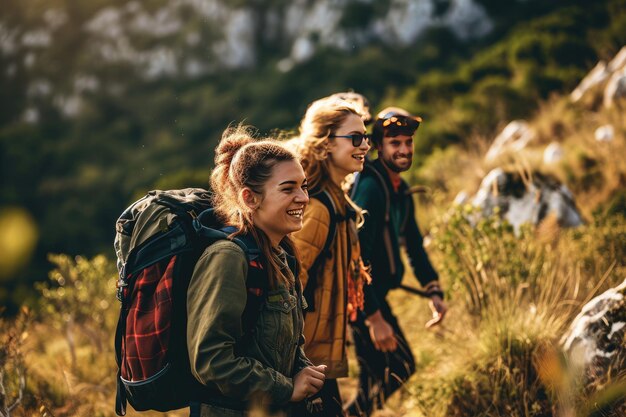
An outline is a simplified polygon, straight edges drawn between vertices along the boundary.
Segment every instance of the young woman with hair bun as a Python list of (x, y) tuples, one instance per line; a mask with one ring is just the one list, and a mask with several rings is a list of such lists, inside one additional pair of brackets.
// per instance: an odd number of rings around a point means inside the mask
[(221, 240), (207, 247), (196, 265), (187, 294), (187, 342), (192, 374), (204, 386), (191, 408), (191, 416), (246, 416), (251, 402), (261, 401), (270, 410), (290, 413), (291, 405), (313, 395), (323, 386), (325, 367), (312, 365), (302, 350), (303, 336), (302, 289), (296, 275), (299, 265), (289, 234), (302, 229), (302, 214), (309, 201), (305, 174), (295, 155), (277, 142), (269, 140), (256, 141), (245, 127), (237, 127), (226, 130), (216, 151), (215, 166), (211, 178), (216, 213), (234, 230), (232, 237), (253, 238), (261, 252), (260, 263), (267, 276), (268, 285), (250, 336), (242, 328), (242, 317), (250, 292), (262, 289), (249, 287), (248, 273), (251, 268), (244, 252), (237, 244), (229, 240)]
[(348, 376), (348, 363), (346, 349), (348, 322), (356, 319), (357, 310), (362, 309), (365, 297), (363, 284), (369, 282), (369, 275), (361, 260), (357, 229), (363, 222), (363, 213), (341, 188), (347, 174), (362, 170), (366, 154), (370, 147), (364, 124), (360, 113), (350, 102), (332, 96), (315, 101), (309, 106), (300, 126), (300, 136), (290, 142), (300, 155), (302, 165), (309, 183), (311, 201), (304, 215), (303, 228), (293, 234), (302, 265), (300, 278), (304, 286), (307, 305), (304, 333), (306, 354), (315, 363), (327, 364), (326, 381), (321, 391), (308, 405), (307, 410), (298, 410), (298, 415), (343, 416), (342, 403), (336, 378)]

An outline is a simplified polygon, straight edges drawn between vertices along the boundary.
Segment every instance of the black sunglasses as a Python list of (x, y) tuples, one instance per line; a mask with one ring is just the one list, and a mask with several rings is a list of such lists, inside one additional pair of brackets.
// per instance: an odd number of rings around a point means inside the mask
[(330, 135), (327, 137), (332, 138), (350, 138), (354, 147), (360, 147), (364, 139), (368, 145), (370, 140), (370, 135), (366, 134), (352, 134), (348, 135)]

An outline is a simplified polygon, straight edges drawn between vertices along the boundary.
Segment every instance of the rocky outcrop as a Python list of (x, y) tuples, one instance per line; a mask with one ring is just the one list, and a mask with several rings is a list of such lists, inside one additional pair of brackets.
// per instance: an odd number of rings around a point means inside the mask
[[(80, 7), (73, 7), (71, 1), (64, 0), (51, 4), (41, 4), (21, 20), (11, 19), (12, 14), (0, 15), (0, 56), (7, 64), (4, 70), (9, 79), (15, 77), (22, 67), (31, 75), (26, 88), (30, 95), (22, 117), (27, 123), (38, 123), (40, 118), (36, 95), (46, 96), (62, 115), (71, 118), (82, 112), (85, 90), (75, 84), (79, 77), (93, 79), (100, 91), (116, 96), (124, 94), (128, 86), (118, 74), (127, 74), (138, 81), (155, 82), (162, 80), (193, 80), (226, 70), (254, 69), (258, 66), (275, 65), (280, 71), (288, 72), (296, 65), (311, 60), (320, 49), (333, 49), (346, 52), (373, 44), (396, 48), (414, 45), (423, 33), (432, 28), (446, 28), (465, 40), (485, 36), (493, 29), (493, 23), (482, 3), (476, 0), (389, 0), (382, 5), (372, 0), (313, 0), (234, 2), (223, 0), (170, 0), (113, 2), (81, 3)], [(50, 61), (63, 66), (62, 80), (46, 80), (49, 74), (39, 69), (39, 64)], [(69, 56), (73, 57), (66, 63), (60, 64)]]
[(530, 128), (527, 122), (523, 120), (516, 120), (509, 123), (495, 139), (486, 154), (485, 159), (487, 161), (492, 161), (509, 152), (516, 152), (524, 149), (535, 136), (534, 132)]
[(579, 371), (583, 378), (584, 386), (596, 388), (600, 388), (605, 383), (626, 371), (626, 279), (620, 286), (611, 289), (596, 297), (587, 303), (572, 323), (568, 331), (563, 337), (561, 341), (564, 350), (573, 368)]
[(588, 73), (570, 95), (571, 100), (574, 102), (581, 100), (588, 92), (597, 88), (606, 82), (604, 89), (604, 97), (603, 102), (606, 107), (611, 107), (614, 101), (619, 98), (626, 97), (626, 46), (624, 46), (608, 64), (604, 61), (599, 61), (595, 67)]
[(608, 82), (604, 92), (604, 96), (603, 103), (606, 108), (611, 108), (618, 100), (626, 98), (626, 67), (623, 67), (622, 69), (613, 73)]
[(574, 227), (582, 224), (583, 220), (576, 206), (573, 196), (568, 188), (561, 184), (554, 178), (537, 172), (528, 177), (524, 177), (518, 173), (506, 172), (500, 168), (495, 168), (483, 180), (477, 193), (470, 201), (472, 206), (478, 208), (478, 217), (489, 216), (497, 212), (513, 226), (517, 232), (522, 224), (529, 223), (537, 225), (549, 215), (554, 216), (560, 227)]
[(579, 101), (585, 94), (593, 88), (605, 81), (610, 75), (610, 73), (607, 68), (607, 65), (605, 61), (600, 61), (583, 79), (570, 95), (571, 100), (575, 102)]
[[(447, 2), (443, 11), (438, 0), (390, 0), (388, 7), (376, 7), (373, 0), (297, 0), (286, 2), (263, 0), (252, 2), (231, 2), (224, 0), (162, 0), (148, 4), (134, 0), (100, 8), (80, 22), (85, 33), (88, 49), (94, 51), (100, 61), (106, 63), (134, 63), (147, 79), (180, 76), (194, 77), (224, 68), (247, 68), (255, 66), (261, 48), (270, 47), (286, 54), (279, 67), (287, 71), (294, 63), (306, 61), (313, 56), (317, 49), (329, 47), (346, 51), (375, 42), (397, 46), (412, 45), (423, 32), (432, 27), (446, 27), (463, 39), (481, 37), (491, 32), (493, 24), (481, 2), (474, 0), (454, 0)], [(62, 3), (45, 11), (42, 27), (26, 31), (11, 26), (11, 22), (0, 19), (0, 55), (7, 54), (14, 55), (23, 49), (43, 51), (50, 46), (69, 24), (67, 6)], [(363, 25), (344, 23), (355, 13), (371, 16)]]

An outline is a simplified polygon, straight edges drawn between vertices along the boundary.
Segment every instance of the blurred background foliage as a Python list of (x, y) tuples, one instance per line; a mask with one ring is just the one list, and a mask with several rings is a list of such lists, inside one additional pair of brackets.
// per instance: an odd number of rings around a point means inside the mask
[[(51, 266), (45, 259), (48, 252), (93, 255), (100, 253), (112, 254), (113, 224), (120, 211), (136, 197), (151, 189), (206, 185), (213, 158), (213, 149), (226, 125), (242, 120), (259, 128), (262, 135), (280, 130), (295, 131), (308, 102), (330, 93), (352, 89), (370, 98), (374, 112), (389, 104), (399, 105), (422, 115), (425, 121), (417, 137), (418, 168), (437, 150), (453, 144), (469, 147), (476, 135), (491, 136), (509, 120), (529, 116), (537, 111), (538, 101), (556, 93), (568, 93), (598, 60), (611, 58), (626, 41), (626, 3), (622, 0), (584, 2), (575, 0), (502, 2), (479, 0), (493, 23), (492, 31), (481, 37), (461, 38), (443, 25), (428, 28), (410, 45), (373, 39), (345, 50), (320, 45), (311, 58), (280, 71), (280, 62), (291, 45), (257, 37), (254, 64), (246, 68), (208, 72), (200, 76), (149, 77), (127, 61), (101, 62), (93, 34), (85, 28), (90, 19), (108, 7), (131, 7), (123, 0), (73, 1), (5, 0), (0, 21), (0, 34), (5, 50), (0, 56), (0, 222), (12, 224), (0, 236), (2, 246), (0, 303), (9, 305), (8, 314), (32, 294), (32, 283), (43, 278)], [(218, 29), (182, 8), (183, 27), (159, 39), (163, 45), (185, 48), (185, 54), (204, 54), (208, 45), (221, 41)], [(349, 1), (340, 24), (357, 34), (371, 23), (372, 17), (386, 13), (395, 3)], [(135, 52), (155, 47), (154, 39), (131, 32), (130, 41)], [(9, 51), (10, 44), (26, 33), (34, 34), (26, 47)], [(445, 13), (452, 2), (436, 1), (435, 15)], [(168, 2), (157, 0), (142, 4), (146, 10), (156, 10)], [(284, 1), (259, 2), (256, 7), (283, 7)], [(202, 35), (196, 43), (183, 40), (192, 30)], [(53, 36), (53, 43), (40, 32), (44, 25)], [(61, 18), (50, 10), (63, 10)], [(236, 51), (222, 50), (224, 56)]]

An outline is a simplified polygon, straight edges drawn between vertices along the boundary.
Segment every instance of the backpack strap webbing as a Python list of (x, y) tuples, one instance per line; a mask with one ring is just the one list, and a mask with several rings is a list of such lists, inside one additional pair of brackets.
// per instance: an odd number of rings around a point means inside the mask
[[(266, 268), (263, 262), (262, 253), (256, 241), (252, 235), (238, 235), (230, 240), (240, 246), (246, 255), (248, 266), (248, 270), (246, 280), (247, 300), (242, 317), (242, 326), (244, 333), (244, 337), (251, 337), (254, 332), (259, 313), (266, 298), (267, 292), (269, 288), (268, 275)], [(229, 235), (235, 232), (236, 228), (231, 226), (221, 229)]]
[[(389, 264), (389, 272), (393, 275), (395, 275), (397, 269), (394, 256), (393, 245), (391, 237), (391, 219), (390, 215), (391, 205), (391, 194), (389, 188), (385, 179), (375, 166), (371, 163), (366, 162), (364, 166), (363, 172), (359, 173), (356, 178), (350, 195), (354, 198), (357, 193), (357, 187), (361, 178), (366, 172), (372, 174), (379, 184), (385, 197), (384, 223), (383, 230), (383, 241)], [(404, 235), (408, 220), (410, 204), (407, 199), (405, 215), (401, 222), (399, 230), (401, 235)]]

